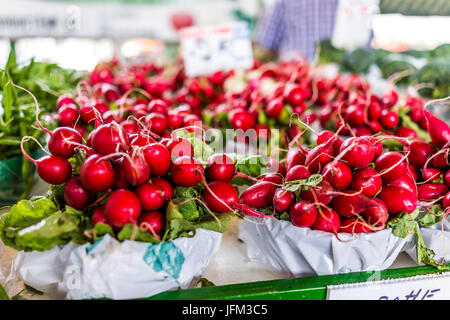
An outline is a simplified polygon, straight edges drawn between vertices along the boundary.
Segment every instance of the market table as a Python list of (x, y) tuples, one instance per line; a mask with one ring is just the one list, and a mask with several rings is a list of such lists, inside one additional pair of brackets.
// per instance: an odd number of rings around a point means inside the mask
[[(162, 293), (153, 297), (155, 299), (172, 299), (183, 298), (187, 299), (208, 298), (218, 298), (222, 293), (228, 297), (238, 297), (242, 295), (246, 298), (256, 298), (260, 296), (266, 298), (277, 297), (270, 292), (282, 290), (286, 294), (292, 290), (291, 294), (304, 287), (313, 285), (317, 286), (319, 280), (322, 287), (327, 285), (326, 281), (343, 281), (341, 276), (310, 277), (277, 281), (283, 279), (283, 276), (267, 269), (260, 267), (251, 264), (246, 252), (246, 244), (238, 239), (238, 228), (240, 221), (233, 218), (230, 227), (223, 235), (221, 246), (204, 272), (203, 277), (215, 285), (224, 287), (205, 288)], [(52, 299), (48, 294), (38, 294), (25, 288), (23, 284), (12, 271), (12, 265), (17, 251), (2, 245), (4, 250), (0, 250), (0, 283), (6, 283), (6, 290), (13, 296), (20, 293), (20, 297), (28, 299)], [(396, 277), (435, 271), (429, 267), (417, 267), (416, 263), (403, 251), (397, 258), (386, 274)], [(48, 186), (41, 181), (33, 187), (32, 195), (43, 195), (47, 190)], [(365, 273), (367, 278), (367, 272), (359, 275), (355, 273), (353, 279), (363, 281)], [(248, 292), (242, 292), (242, 287), (238, 285), (247, 283)], [(300, 296), (290, 296), (295, 299)], [(395, 269), (402, 270), (398, 273)]]

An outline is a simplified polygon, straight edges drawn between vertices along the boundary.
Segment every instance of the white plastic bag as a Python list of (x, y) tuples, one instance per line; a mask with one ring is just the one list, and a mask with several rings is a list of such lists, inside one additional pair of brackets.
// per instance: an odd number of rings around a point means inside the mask
[(156, 244), (132, 241), (120, 242), (108, 235), (92, 244), (79, 245), (72, 243), (43, 252), (19, 252), (16, 258), (14, 266), (15, 270), (26, 284), (60, 299), (80, 299), (99, 298), (124, 299), (145, 298), (164, 291), (180, 288), (188, 288), (198, 280), (214, 254), (218, 251), (222, 237), (221, 233), (201, 229), (197, 229), (195, 236), (191, 238), (181, 238)]
[(299, 277), (313, 275), (325, 275), (366, 271), (383, 270), (389, 267), (395, 260), (399, 253), (403, 251), (410, 243), (414, 237), (410, 236), (404, 239), (395, 236), (389, 228), (375, 233), (361, 234), (355, 235), (340, 233), (338, 238), (332, 233), (296, 227), (289, 221), (279, 220), (274, 217), (263, 221), (255, 218), (253, 222), (243, 221), (239, 226), (239, 238), (247, 244), (247, 252), (252, 264), (262, 265), (277, 272), (286, 277)]
[[(423, 240), (427, 248), (433, 250), (435, 254), (434, 259), (438, 262), (450, 262), (450, 223), (448, 220), (444, 220), (443, 225), (443, 232), (442, 229), (441, 222), (438, 223), (431, 227), (421, 227), (420, 230)], [(415, 261), (417, 262), (416, 246), (414, 245), (406, 250), (407, 254)]]

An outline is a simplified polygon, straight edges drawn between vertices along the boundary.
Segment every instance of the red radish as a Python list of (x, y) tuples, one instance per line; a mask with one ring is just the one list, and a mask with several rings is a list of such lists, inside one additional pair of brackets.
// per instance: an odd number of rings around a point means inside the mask
[(418, 180), (418, 176), (419, 172), (418, 168), (410, 164), (408, 164), (407, 168), (407, 172), (411, 174), (414, 179), (414, 181), (417, 181)]
[(353, 127), (360, 127), (364, 125), (364, 110), (363, 108), (359, 106), (351, 105), (346, 109), (345, 114), (345, 118), (348, 123)]
[(382, 200), (375, 198), (372, 199), (372, 201), (374, 201), (374, 206), (370, 207), (366, 210), (363, 213), (364, 218), (372, 225), (378, 229), (384, 228), (385, 225), (389, 217), (388, 209)]
[(94, 226), (98, 223), (100, 223), (100, 222), (108, 225), (112, 228), (115, 229), (116, 227), (112, 225), (112, 224), (107, 218), (104, 211), (106, 206), (102, 205), (95, 208), (92, 214), (91, 219), (92, 226)]
[(342, 162), (338, 161), (333, 161), (326, 164), (322, 171), (323, 179), (329, 182), (334, 189), (339, 190), (344, 190), (349, 186), (352, 181), (352, 174), (351, 170), (347, 165)]
[(172, 162), (171, 159), (170, 153), (167, 147), (160, 143), (152, 143), (141, 148), (143, 153), (146, 161), (150, 167), (151, 173), (156, 176), (162, 176), (168, 173)]
[(396, 136), (408, 138), (412, 138), (413, 139), (418, 137), (417, 133), (414, 129), (407, 127), (401, 126), (397, 128), (397, 129), (395, 132)]
[(381, 188), (382, 184), (382, 180), (380, 176), (376, 175), (379, 173), (371, 167), (367, 167), (365, 168), (361, 168), (356, 170), (353, 175), (353, 178), (350, 185), (350, 189), (357, 191), (361, 190), (362, 194), (370, 197), (376, 195)]
[(311, 176), (311, 174), (307, 167), (306, 167), (302, 165), (296, 165), (292, 167), (291, 168), (286, 174), (286, 181), (294, 181), (299, 180), (306, 179)]
[(147, 107), (148, 112), (152, 113), (153, 112), (164, 114), (167, 112), (168, 106), (166, 102), (160, 99), (152, 99), (149, 103)]
[(376, 159), (375, 164), (375, 168), (379, 173), (381, 175), (382, 179), (387, 181), (396, 179), (403, 175), (407, 170), (407, 164), (404, 157), (401, 153), (397, 152), (390, 151), (382, 154)]
[(290, 207), (289, 211), (290, 219), (293, 225), (299, 227), (311, 227), (315, 222), (318, 216), (317, 210), (313, 204), (309, 202), (305, 201), (298, 201)]
[(353, 168), (357, 168), (366, 167), (373, 161), (375, 154), (374, 146), (372, 142), (366, 137), (356, 137), (354, 138), (350, 138), (344, 141), (340, 148), (340, 155), (342, 155), (341, 159), (347, 163), (349, 167)]
[(315, 187), (309, 189), (300, 193), (300, 198), (315, 203), (317, 202), (326, 205), (330, 203), (332, 199), (333, 195), (333, 189), (331, 185), (326, 181), (322, 181), (320, 184)]
[(325, 165), (329, 162), (333, 160), (333, 156), (334, 152), (333, 148), (330, 143), (326, 143), (317, 146), (308, 152), (306, 157), (305, 164), (311, 173), (316, 173), (320, 172)]
[(41, 179), (50, 184), (54, 185), (58, 185), (63, 183), (67, 181), (70, 177), (72, 173), (72, 167), (67, 159), (59, 156), (44, 156), (36, 160), (33, 159), (26, 154), (22, 148), (23, 155), (29, 160), (36, 164), (38, 174)]
[(61, 107), (58, 111), (58, 117), (59, 121), (62, 126), (73, 126), (77, 121), (79, 116), (78, 107), (74, 104), (66, 104)]
[(172, 185), (166, 179), (158, 177), (151, 177), (151, 183), (159, 186), (163, 191), (163, 196), (166, 201), (167, 201), (173, 198), (174, 193), (174, 189)]
[(212, 180), (219, 180), (229, 182), (235, 176), (236, 168), (234, 162), (231, 158), (224, 154), (215, 154), (210, 156), (208, 160), (208, 164), (207, 171), (208, 177)]
[(271, 118), (278, 119), (283, 109), (283, 103), (282, 99), (273, 99), (267, 103), (266, 110), (267, 115)]
[(417, 186), (414, 178), (413, 175), (407, 172), (400, 177), (396, 179), (388, 181), (385, 185), (388, 186), (392, 186), (402, 188), (407, 190), (417, 195)]
[(169, 151), (171, 155), (172, 160), (174, 160), (180, 157), (185, 156), (190, 156), (190, 157), (194, 155), (194, 149), (192, 144), (187, 139), (180, 137), (174, 137), (171, 139), (165, 139), (161, 140), (161, 143), (165, 145)]
[(294, 84), (290, 84), (285, 87), (285, 90), (283, 94), (286, 101), (286, 102), (292, 106), (296, 106), (301, 104), (305, 98), (303, 95), (303, 89), (299, 86)]
[(287, 172), (286, 166), (285, 166), (277, 160), (271, 158), (267, 166), (267, 172), (271, 172), (281, 174), (279, 175), (285, 176)]
[(152, 184), (147, 183), (139, 185), (136, 189), (135, 192), (141, 203), (142, 210), (149, 211), (156, 210), (160, 208), (164, 205), (166, 201), (164, 191), (159, 185), (151, 183)]
[(255, 123), (255, 119), (252, 114), (244, 110), (240, 110), (238, 111), (229, 113), (229, 120), (231, 125), (236, 129), (241, 129), (245, 131), (254, 127)]
[(318, 215), (316, 220), (314, 224), (310, 227), (314, 230), (319, 230), (332, 233), (337, 234), (340, 228), (341, 224), (339, 217), (339, 216), (334, 210), (327, 208), (322, 208)]
[(440, 175), (441, 175), (441, 171), (437, 169), (433, 168), (429, 168), (422, 170), (422, 178), (425, 180), (423, 181), (432, 182), (435, 180), (439, 179)]
[(155, 232), (158, 235), (160, 235), (164, 228), (164, 216), (161, 212), (157, 211), (152, 211), (148, 212), (143, 212), (138, 221), (140, 227), (147, 230), (153, 237)]
[(116, 190), (117, 189), (124, 189), (130, 187), (130, 183), (126, 179), (124, 170), (123, 165), (123, 157), (122, 157), (115, 160), (114, 161), (114, 166), (113, 164), (115, 175), (114, 182), (112, 186), (112, 189)]
[(436, 155), (432, 158), (432, 163), (433, 167), (441, 169), (445, 169), (450, 163), (448, 165), (448, 160), (446, 159), (450, 159), (449, 153), (449, 149), (448, 148), (446, 152), (442, 152)]
[(386, 112), (382, 112), (380, 120), (380, 122), (383, 126), (384, 127), (388, 129), (392, 129), (396, 127), (399, 121), (399, 118), (397, 112), (393, 111), (388, 111)]
[(79, 133), (81, 137), (84, 137), (85, 136), (87, 132), (87, 128), (82, 124), (80, 123), (76, 123), (74, 127), (75, 130)]
[(88, 157), (81, 167), (80, 172), (80, 176), (81, 182), (84, 188), (91, 192), (100, 192), (108, 190), (113, 184), (115, 179), (115, 172), (113, 167), (109, 161), (105, 159), (101, 159), (102, 155), (95, 154)]
[(443, 196), (449, 191), (448, 187), (444, 184), (440, 183), (428, 183), (426, 184), (418, 185), (417, 190), (418, 188), (418, 199), (422, 201), (430, 201), (435, 200)]
[(277, 186), (272, 183), (268, 181), (261, 181), (251, 186), (242, 192), (240, 196), (240, 202), (248, 206), (255, 208), (263, 208), (268, 206), (272, 204), (272, 200), (274, 196), (277, 189)]
[(153, 113), (148, 114), (145, 119), (146, 124), (151, 131), (159, 135), (163, 135), (167, 129), (169, 124), (167, 118), (164, 114), (160, 113), (153, 112)]
[(128, 135), (121, 126), (114, 122), (98, 126), (92, 133), (91, 144), (95, 151), (100, 154), (105, 155), (117, 152), (122, 152), (128, 150), (129, 146)]
[(147, 135), (143, 135), (139, 133), (139, 130), (138, 133), (129, 135), (129, 139), (131, 147), (132, 146), (138, 146), (143, 147), (149, 144), (157, 142), (151, 136)]
[(82, 186), (81, 181), (79, 177), (72, 177), (65, 183), (64, 188), (64, 197), (66, 204), (67, 204), (75, 209), (80, 210), (84, 209), (88, 205), (93, 202), (94, 198), (94, 194), (93, 194), (88, 191)]
[(370, 120), (377, 120), (380, 118), (382, 109), (381, 108), (380, 104), (376, 103), (373, 103), (369, 106), (368, 111), (368, 116)]
[(173, 162), (171, 172), (172, 178), (175, 184), (180, 186), (191, 187), (201, 182), (204, 175), (204, 170), (202, 164), (195, 158), (187, 156), (183, 156), (178, 158)]
[(143, 155), (138, 152), (135, 155), (125, 156), (122, 162), (124, 173), (126, 179), (131, 185), (136, 186), (147, 182), (150, 177), (150, 167), (146, 161)]
[(78, 131), (72, 128), (66, 127), (58, 127), (52, 132), (48, 142), (48, 148), (52, 155), (60, 156), (66, 158), (72, 157), (74, 153), (74, 149), (82, 143), (82, 137)]
[(377, 133), (381, 131), (382, 129), (381, 124), (377, 121), (370, 121), (367, 125), (371, 132), (373, 133)]
[(374, 159), (378, 158), (378, 156), (382, 154), (383, 150), (383, 146), (379, 139), (375, 138), (377, 137), (368, 136), (367, 137), (363, 137), (372, 144), (374, 148)]
[(404, 152), (409, 152), (408, 157), (408, 161), (413, 165), (419, 167), (423, 167), (428, 158), (436, 152), (436, 148), (430, 144), (423, 141), (417, 140), (413, 140), (409, 145), (404, 147)]
[(72, 95), (67, 93), (68, 94), (63, 94), (58, 97), (57, 102), (57, 109), (61, 108), (63, 105), (70, 104), (75, 104), (75, 101)]
[(126, 223), (131, 223), (135, 224), (141, 212), (141, 205), (138, 197), (131, 191), (127, 189), (119, 189), (112, 192), (107, 201), (105, 207), (105, 214), (107, 218), (114, 226), (119, 227), (123, 227)]
[(433, 142), (438, 148), (442, 148), (445, 145), (450, 141), (450, 128), (445, 122), (441, 120), (436, 117), (424, 107), (424, 114), (426, 118), (427, 122), (428, 131)]
[(283, 182), (283, 177), (279, 174), (274, 173), (270, 173), (265, 175), (259, 180), (262, 181), (267, 181), (271, 182), (275, 184), (281, 185)]
[(286, 169), (288, 170), (294, 166), (297, 165), (303, 165), (305, 164), (306, 156), (303, 151), (298, 148), (290, 148), (286, 156)]
[(398, 214), (402, 212), (412, 213), (417, 207), (418, 203), (417, 198), (413, 192), (406, 189), (394, 186), (383, 186), (382, 190), (378, 196), (385, 204), (390, 214)]
[(348, 190), (341, 192), (344, 194), (336, 196), (333, 200), (332, 206), (335, 211), (340, 215), (346, 217), (350, 217), (363, 212), (372, 206), (376, 206), (376, 202), (371, 198), (367, 197), (362, 194), (359, 194), (353, 191)]
[(209, 183), (207, 188), (203, 189), (202, 193), (202, 197), (209, 209), (214, 212), (222, 214), (230, 212), (235, 206), (238, 203), (239, 197), (237, 190), (228, 182), (217, 180)]
[(340, 230), (341, 233), (352, 233), (350, 234), (359, 233), (368, 233), (373, 232), (373, 231), (368, 224), (364, 220), (359, 217), (350, 217), (342, 220)]
[(444, 197), (442, 202), (444, 210), (445, 209), (446, 209), (450, 207), (450, 192), (448, 192)]
[(275, 193), (273, 200), (273, 206), (276, 211), (280, 213), (287, 211), (295, 199), (295, 197), (293, 193), (282, 189), (278, 189)]
[(120, 123), (120, 124), (126, 133), (130, 134), (134, 134), (138, 132), (138, 126), (136, 122), (132, 120), (125, 120)]

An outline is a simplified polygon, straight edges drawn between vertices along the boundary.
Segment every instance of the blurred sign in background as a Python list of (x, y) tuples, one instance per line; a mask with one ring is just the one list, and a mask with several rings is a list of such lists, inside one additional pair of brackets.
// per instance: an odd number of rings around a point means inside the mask
[[(177, 52), (180, 39), (177, 31), (183, 27), (213, 25), (245, 20), (251, 32), (263, 9), (276, 0), (99, 0), (54, 0), (0, 0), (0, 68), (5, 63), (9, 49), (9, 39), (15, 39), (19, 61), (25, 61), (33, 57), (58, 63), (63, 67), (79, 69), (92, 69), (98, 61), (110, 58), (114, 55), (129, 58), (139, 56), (165, 60), (173, 58)], [(412, 49), (428, 49), (450, 41), (450, 0), (363, 0), (377, 3), (379, 13), (375, 14), (370, 22), (373, 34), (372, 46), (397, 51)], [(349, 24), (336, 25), (334, 38), (342, 46), (352, 47), (359, 44), (357, 37), (349, 36), (348, 31)], [(373, 13), (376, 8), (372, 6), (369, 11)], [(337, 14), (343, 17), (343, 11)]]

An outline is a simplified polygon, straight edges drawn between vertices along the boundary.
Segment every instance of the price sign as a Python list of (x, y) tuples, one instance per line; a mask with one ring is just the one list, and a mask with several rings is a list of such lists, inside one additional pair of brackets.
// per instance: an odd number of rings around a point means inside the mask
[(331, 285), (327, 287), (327, 299), (330, 300), (446, 300), (450, 299), (450, 272), (445, 273), (425, 275), (397, 279), (393, 279), (360, 283), (336, 285)]
[(249, 69), (253, 64), (253, 57), (249, 31), (246, 22), (238, 22), (214, 26), (185, 28), (180, 31), (181, 43), (182, 48), (186, 74), (191, 77), (211, 74), (220, 70), (225, 71), (232, 69)]

